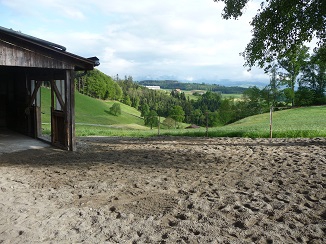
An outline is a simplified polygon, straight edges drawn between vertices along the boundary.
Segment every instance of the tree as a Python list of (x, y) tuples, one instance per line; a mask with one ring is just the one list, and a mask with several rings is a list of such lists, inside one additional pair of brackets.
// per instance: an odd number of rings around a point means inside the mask
[(129, 95), (125, 95), (123, 101), (123, 103), (129, 106), (133, 103), (131, 101)]
[(123, 93), (121, 87), (117, 84), (119, 83), (114, 82), (114, 93), (115, 91), (113, 99), (117, 101), (121, 100)]
[(224, 125), (229, 124), (227, 123), (233, 122), (235, 116), (235, 112), (233, 108), (234, 103), (234, 99), (230, 98), (226, 98), (221, 101), (220, 109), (219, 107), (218, 113), (219, 121)]
[(193, 109), (191, 116), (191, 120), (194, 124), (199, 125), (203, 124), (203, 122), (205, 118), (205, 117), (200, 109), (195, 109), (194, 111)]
[(178, 105), (176, 106), (174, 106), (171, 110), (169, 114), (170, 117), (176, 121), (174, 122), (181, 122), (183, 121), (185, 117), (185, 113), (182, 107)]
[(144, 117), (148, 115), (150, 111), (149, 107), (147, 103), (145, 103), (141, 105), (141, 117)]
[(110, 113), (116, 116), (121, 115), (121, 108), (119, 103), (114, 103), (110, 108)]
[(266, 86), (262, 92), (265, 99), (269, 107), (270, 106), (276, 106), (279, 96), (279, 88), (280, 84), (279, 79), (277, 72), (277, 65), (273, 65), (270, 71), (270, 82), (268, 86)]
[(86, 74), (86, 75), (81, 72), (76, 73), (77, 78), (75, 81), (77, 90), (83, 94), (93, 97), (101, 99), (106, 99), (119, 100), (122, 95), (122, 91), (118, 84), (109, 76), (96, 69), (89, 71)]
[(322, 104), (326, 103), (325, 95), (324, 94), (326, 86), (326, 43), (321, 47), (319, 48), (314, 50), (314, 53), (304, 67), (302, 72), (303, 72), (302, 76), (300, 80), (301, 87), (303, 86), (307, 87), (313, 91), (315, 95), (315, 99), (314, 104)]
[(221, 100), (221, 95), (215, 92), (208, 91), (204, 94), (196, 101), (195, 105), (198, 109), (199, 107), (203, 113), (207, 111), (208, 110), (212, 112), (216, 111), (219, 107)]
[(165, 119), (162, 124), (166, 127), (168, 128), (172, 128), (175, 124), (175, 121), (171, 118), (169, 117)]
[(207, 114), (208, 118), (208, 126), (212, 127), (217, 126), (221, 124), (220, 121), (219, 113), (217, 112), (211, 112)]
[(132, 103), (132, 107), (136, 108), (137, 109), (138, 109), (140, 101), (140, 98), (137, 96), (133, 98)]
[(242, 111), (239, 114), (243, 115), (240, 117), (245, 117), (250, 116), (255, 114), (259, 114), (265, 112), (269, 110), (268, 106), (265, 99), (264, 100), (263, 92), (258, 87), (254, 86), (247, 89), (243, 94), (243, 100), (241, 104), (239, 101), (238, 105), (240, 105)]
[(144, 119), (145, 121), (145, 125), (150, 125), (150, 126), (152, 130), (153, 126), (157, 126), (158, 124), (158, 116), (156, 112), (157, 111), (151, 110)]
[(281, 68), (286, 71), (282, 75), (283, 79), (281, 80), (282, 84), (287, 86), (290, 90), (288, 90), (289, 97), (288, 97), (292, 104), (292, 106), (294, 106), (295, 100), (294, 101), (295, 95), (295, 87), (297, 80), (297, 78), (300, 72), (305, 65), (305, 63), (309, 57), (309, 53), (308, 52), (309, 48), (305, 46), (303, 46), (291, 50), (284, 56), (280, 58), (279, 57), (278, 63)]
[(314, 91), (306, 87), (299, 87), (299, 88), (295, 93), (295, 104), (298, 106), (309, 106), (313, 105), (315, 99), (315, 95)]
[[(293, 52), (298, 46), (302, 46), (305, 42), (309, 42), (315, 37), (318, 41), (319, 46), (326, 42), (326, 1), (322, 0), (262, 0), (260, 8), (250, 23), (252, 27), (253, 36), (242, 55), (245, 59), (245, 65), (251, 68), (257, 64), (262, 68), (267, 64), (272, 62), (279, 55), (284, 56), (288, 52)], [(214, 2), (224, 2), (225, 6), (222, 15), (224, 19), (228, 19), (232, 18), (238, 19), (242, 14), (249, 0), (214, 0)]]

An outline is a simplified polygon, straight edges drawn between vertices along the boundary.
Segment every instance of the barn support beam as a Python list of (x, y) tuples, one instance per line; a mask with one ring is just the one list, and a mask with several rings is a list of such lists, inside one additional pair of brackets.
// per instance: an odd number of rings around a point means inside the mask
[(42, 81), (36, 81), (36, 84), (34, 89), (32, 93), (32, 95), (30, 101), (28, 105), (28, 108), (30, 108), (33, 104), (35, 100), (40, 87), (41, 87), (42, 83)]
[(43, 140), (47, 140), (47, 136), (42, 134), (42, 124), (40, 90), (42, 82), (51, 82), (51, 144), (67, 150), (76, 151), (75, 126), (75, 88), (74, 79), (75, 71), (88, 71), (99, 65), (99, 61), (97, 57), (86, 58), (67, 52), (62, 46), (5, 28), (0, 27), (0, 68), (0, 75), (4, 81), (0, 82), (0, 125), (7, 127), (27, 135)]
[[(64, 80), (51, 80), (51, 126), (52, 136), (51, 141), (53, 145), (60, 147), (64, 149), (72, 151), (76, 151), (75, 128), (75, 112), (74, 108), (75, 104), (74, 99), (75, 99), (74, 88), (74, 74), (73, 70), (66, 70)], [(58, 88), (57, 83), (60, 87)]]
[(66, 96), (67, 112), (68, 132), (68, 142), (69, 150), (72, 151), (76, 151), (76, 147), (75, 128), (75, 89), (74, 76), (74, 72), (71, 70), (67, 70), (66, 73)]

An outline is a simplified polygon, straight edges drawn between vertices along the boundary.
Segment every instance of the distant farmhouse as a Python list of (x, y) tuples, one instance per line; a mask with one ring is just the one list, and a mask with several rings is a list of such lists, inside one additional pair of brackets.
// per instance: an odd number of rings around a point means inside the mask
[(181, 89), (177, 89), (179, 88), (173, 90), (177, 93), (181, 93)]
[(160, 90), (161, 89), (160, 86), (144, 86), (147, 88), (153, 90)]

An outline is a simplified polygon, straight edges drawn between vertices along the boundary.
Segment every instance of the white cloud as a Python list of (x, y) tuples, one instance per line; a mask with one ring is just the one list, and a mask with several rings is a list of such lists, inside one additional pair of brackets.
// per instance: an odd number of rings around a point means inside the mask
[[(136, 77), (169, 75), (186, 79), (190, 77), (194, 80), (200, 78), (239, 79), (256, 78), (255, 74), (262, 72), (256, 70), (249, 74), (243, 71), (242, 65), (244, 61), (239, 55), (244, 49), (251, 36), (249, 22), (258, 7), (257, 3), (250, 3), (246, 14), (238, 21), (232, 20), (226, 21), (221, 18), (222, 3), (215, 3), (211, 0), (169, 0), (163, 1), (141, 0), (137, 1), (129, 0), (96, 0), (92, 1), (78, 0), (67, 1), (59, 0), (36, 0), (27, 2), (22, 0), (1, 0), (0, 5), (18, 13), (22, 21), (15, 23), (16, 27), (23, 32), (66, 46), (68, 51), (87, 57), (97, 55), (100, 59), (101, 64), (98, 68), (108, 74), (132, 75)], [(28, 20), (29, 25), (24, 25), (24, 19)], [(13, 23), (14, 19), (6, 20)]]

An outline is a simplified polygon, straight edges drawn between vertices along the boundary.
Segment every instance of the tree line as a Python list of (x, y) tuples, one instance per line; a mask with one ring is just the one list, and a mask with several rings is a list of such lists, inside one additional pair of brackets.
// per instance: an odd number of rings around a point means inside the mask
[(146, 86), (159, 86), (163, 89), (179, 89), (187, 91), (198, 90), (203, 90), (208, 91), (219, 92), (223, 94), (242, 94), (246, 89), (247, 88), (236, 86), (224, 86), (216, 84), (194, 83), (185, 83), (174, 80), (144, 80), (137, 82), (141, 85)]
[[(76, 87), (78, 91), (89, 96), (101, 99), (107, 99), (119, 101), (140, 111), (141, 115), (144, 119), (144, 124), (152, 127), (158, 125), (158, 116), (166, 118), (163, 124), (169, 127), (176, 127), (179, 122), (184, 122), (190, 124), (214, 126), (224, 125), (252, 115), (263, 113), (269, 111), (270, 107), (302, 106), (319, 105), (326, 104), (325, 88), (326, 86), (326, 49), (324, 44), (322, 47), (315, 49), (313, 54), (309, 54), (309, 49), (304, 46), (298, 48), (279, 59), (269, 67), (270, 81), (268, 85), (262, 89), (254, 86), (246, 89), (242, 92), (242, 98), (223, 98), (220, 92), (216, 92), (211, 89), (198, 96), (196, 100), (190, 99), (184, 93), (177, 90), (173, 90), (169, 93), (163, 90), (151, 90), (145, 87), (138, 82), (134, 82), (131, 76), (126, 76), (122, 80), (118, 76), (114, 79), (97, 70), (90, 71), (84, 77), (81, 72), (76, 74)], [(112, 110), (112, 114), (118, 115), (119, 113), (117, 104)]]

